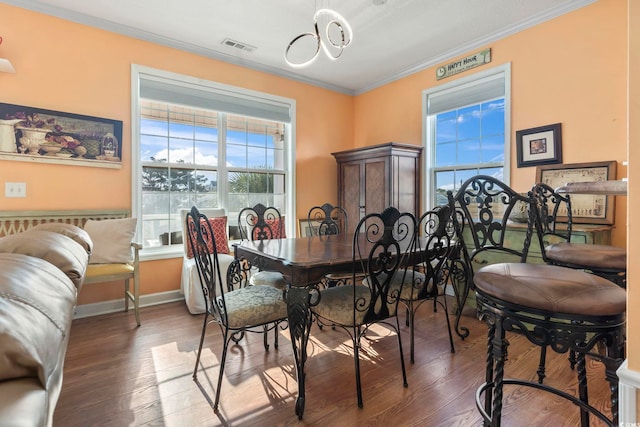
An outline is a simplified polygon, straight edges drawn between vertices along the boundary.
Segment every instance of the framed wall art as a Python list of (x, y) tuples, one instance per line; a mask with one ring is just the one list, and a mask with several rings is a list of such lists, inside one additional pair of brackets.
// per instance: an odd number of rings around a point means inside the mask
[(555, 124), (517, 131), (516, 136), (518, 167), (525, 167), (544, 164), (551, 164), (562, 163), (562, 149), (561, 122)]
[(10, 160), (119, 168), (122, 162), (122, 121), (43, 109), (34, 107), (0, 103), (0, 160)]
[[(536, 172), (536, 182), (544, 182), (553, 188), (557, 188), (571, 182), (594, 182), (616, 180), (616, 161), (598, 162), (538, 166)], [(614, 224), (614, 218), (615, 196), (599, 194), (571, 194), (572, 216), (574, 223), (597, 224)], [(567, 221), (566, 212), (560, 212), (558, 221)]]

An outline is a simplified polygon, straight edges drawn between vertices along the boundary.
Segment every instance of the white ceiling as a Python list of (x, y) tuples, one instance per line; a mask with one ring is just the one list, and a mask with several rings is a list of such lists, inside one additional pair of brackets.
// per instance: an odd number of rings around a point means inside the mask
[[(489, 47), (496, 40), (597, 1), (595, 0), (255, 0), (7, 0), (5, 3), (48, 14), (99, 28), (306, 82), (349, 94), (359, 94), (430, 66), (445, 63), (455, 57), (480, 48)], [(326, 7), (333, 9), (345, 18), (353, 28), (353, 40), (337, 61), (331, 61), (321, 54), (313, 64), (301, 69), (290, 68), (284, 61), (284, 51), (293, 38), (305, 32), (313, 31), (313, 17), (316, 10)], [(246, 52), (221, 44), (227, 38), (255, 47), (254, 51)]]

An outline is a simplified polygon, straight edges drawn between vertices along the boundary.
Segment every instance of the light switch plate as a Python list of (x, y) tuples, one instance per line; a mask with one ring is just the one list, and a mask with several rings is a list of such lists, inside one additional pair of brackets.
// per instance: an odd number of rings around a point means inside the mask
[(22, 182), (17, 183), (15, 182), (5, 182), (5, 198), (26, 198), (26, 183)]

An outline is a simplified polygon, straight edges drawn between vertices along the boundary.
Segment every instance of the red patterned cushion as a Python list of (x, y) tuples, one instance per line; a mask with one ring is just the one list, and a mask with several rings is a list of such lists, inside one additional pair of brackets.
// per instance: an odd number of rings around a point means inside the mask
[[(286, 233), (284, 223), (284, 215), (280, 218), (270, 219), (265, 219), (265, 222), (271, 230), (273, 234), (269, 239), (282, 239), (286, 238)], [(260, 231), (264, 231), (268, 233), (268, 229), (260, 230), (257, 228), (252, 229), (253, 237), (253, 241), (258, 239), (257, 235)]]
[[(209, 222), (213, 231), (214, 235), (218, 254), (230, 254), (228, 243), (227, 232), (227, 216), (221, 217), (209, 218)], [(187, 246), (187, 258), (194, 258), (190, 242)], [(211, 240), (207, 240), (207, 246), (210, 254), (213, 252), (213, 244)], [(193, 235), (194, 242), (197, 236)]]

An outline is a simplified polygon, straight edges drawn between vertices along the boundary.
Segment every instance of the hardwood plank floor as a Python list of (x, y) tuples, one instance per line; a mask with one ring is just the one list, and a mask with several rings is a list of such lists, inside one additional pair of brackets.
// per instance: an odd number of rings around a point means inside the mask
[[(481, 426), (481, 418), (475, 406), (475, 391), (483, 381), (486, 352), (486, 326), (474, 318), (474, 309), (467, 308), (462, 321), (471, 328), (471, 335), (463, 341), (454, 335), (456, 354), (450, 354), (444, 312), (434, 313), (427, 303), (418, 312), (416, 323), (416, 364), (408, 363), (409, 341), (407, 327), (402, 330), (409, 387), (403, 388), (396, 335), (383, 326), (373, 328), (363, 349), (361, 367), (364, 401), (364, 409), (357, 408), (353, 357), (348, 334), (338, 329), (312, 327), (307, 365), (307, 402), (303, 420), (299, 421), (294, 413), (297, 386), (288, 329), (280, 332), (278, 349), (263, 350), (261, 335), (250, 334), (241, 344), (230, 348), (223, 382), (219, 415), (211, 409), (218, 372), (222, 333), (214, 324), (208, 328), (197, 383), (191, 379), (204, 316), (191, 316), (183, 303), (171, 303), (141, 309), (142, 327), (136, 328), (132, 313), (119, 313), (74, 320), (66, 359), (62, 391), (54, 417), (55, 427), (94, 426), (300, 426)], [(505, 389), (503, 426), (579, 426), (579, 412), (574, 405), (553, 395), (528, 388), (510, 386)], [(506, 377), (534, 379), (540, 350), (520, 336), (510, 335), (509, 360), (506, 367)], [(549, 351), (546, 382), (574, 395), (578, 392), (576, 373), (570, 369), (565, 356)], [(610, 402), (602, 364), (588, 360), (590, 402), (610, 416)], [(592, 417), (592, 426), (603, 425)]]

